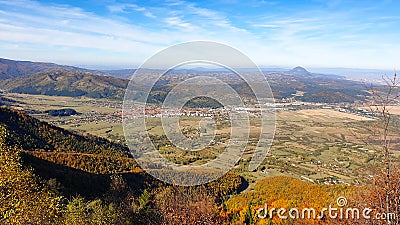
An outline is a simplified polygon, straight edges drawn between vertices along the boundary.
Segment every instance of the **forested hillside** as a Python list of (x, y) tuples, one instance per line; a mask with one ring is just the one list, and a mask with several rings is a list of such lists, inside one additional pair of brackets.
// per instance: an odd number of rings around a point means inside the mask
[(62, 70), (55, 70), (53, 71), (45, 72), (17, 78), (0, 81), (0, 88), (8, 91), (17, 93), (36, 94), (60, 96), (69, 96), (74, 97), (83, 96), (95, 98), (117, 98), (122, 99), (128, 81), (126, 80), (106, 76), (96, 75), (87, 72)]
[(106, 139), (88, 135), (83, 136), (46, 123), (25, 114), (7, 108), (1, 107), (0, 110), (0, 124), (6, 127), (9, 134), (4, 141), (8, 146), (17, 147), (30, 151), (39, 150), (61, 152), (96, 153), (96, 154), (103, 153), (113, 153), (128, 156), (128, 149), (122, 145), (109, 141)]
[(55, 70), (76, 71), (85, 72), (89, 70), (71, 66), (65, 66), (52, 63), (35, 62), (27, 61), (19, 61), (1, 58), (0, 59), (0, 80), (4, 80), (6, 79), (22, 77), (33, 74), (38, 73), (51, 71)]
[(1, 224), (158, 224), (162, 223), (175, 224), (182, 219), (189, 225), (201, 220), (201, 224), (221, 224), (228, 221), (229, 217), (222, 213), (221, 203), (230, 195), (246, 187), (246, 182), (239, 176), (233, 173), (229, 173), (217, 180), (206, 185), (191, 187), (177, 187), (168, 185), (157, 180), (143, 172), (129, 156), (127, 149), (119, 144), (111, 142), (105, 139), (92, 136), (82, 136), (45, 123), (19, 112), (5, 108), (0, 108), (0, 155), (2, 163), (1, 167), (0, 196), (4, 201), (0, 202)]

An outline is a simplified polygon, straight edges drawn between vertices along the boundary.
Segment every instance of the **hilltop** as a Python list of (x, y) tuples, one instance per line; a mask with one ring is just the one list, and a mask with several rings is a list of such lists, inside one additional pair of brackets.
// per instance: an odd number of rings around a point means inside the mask
[(287, 72), (290, 74), (300, 76), (309, 76), (312, 74), (304, 68), (300, 66), (298, 66), (294, 68)]

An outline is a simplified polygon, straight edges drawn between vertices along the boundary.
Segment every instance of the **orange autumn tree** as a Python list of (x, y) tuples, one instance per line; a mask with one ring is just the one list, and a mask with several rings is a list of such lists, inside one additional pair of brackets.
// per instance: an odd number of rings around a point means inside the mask
[(202, 186), (193, 187), (171, 186), (170, 187), (162, 188), (155, 197), (155, 208), (163, 224), (185, 224), (189, 225), (196, 224), (202, 224), (206, 225), (211, 224), (223, 224), (225, 218), (221, 215), (217, 206), (215, 203), (215, 197), (211, 196), (207, 192)]
[(49, 189), (46, 184), (42, 183), (36, 175), (29, 169), (23, 167), (19, 153), (17, 149), (6, 146), (3, 141), (8, 134), (4, 126), (0, 125), (0, 163), (1, 161), (0, 172), (0, 224), (53, 224), (59, 221), (62, 210), (61, 197), (56, 195), (55, 192)]
[[(257, 182), (253, 191), (246, 192), (230, 198), (225, 204), (226, 209), (231, 219), (231, 224), (347, 224), (345, 220), (336, 219), (332, 220), (326, 215), (321, 219), (317, 218), (283, 219), (278, 218), (275, 211), (271, 220), (268, 214), (265, 219), (258, 218), (257, 210), (268, 205), (268, 209), (277, 208), (275, 209), (284, 208), (288, 210), (294, 208), (301, 210), (305, 208), (314, 208), (316, 211), (316, 217), (320, 216), (320, 212), (322, 208), (331, 206), (337, 207), (336, 201), (339, 196), (350, 196), (354, 191), (355, 187), (340, 185), (324, 185), (314, 184), (289, 177), (283, 176), (278, 176), (264, 179)], [(251, 214), (251, 219), (247, 218)]]

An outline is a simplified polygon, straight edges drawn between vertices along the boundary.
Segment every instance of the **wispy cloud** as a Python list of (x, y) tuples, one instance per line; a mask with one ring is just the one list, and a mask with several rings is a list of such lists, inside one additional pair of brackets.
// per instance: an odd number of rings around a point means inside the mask
[(176, 6), (185, 5), (186, 3), (185, 1), (181, 0), (167, 0), (165, 3), (165, 5), (170, 6)]
[(150, 12), (146, 11), (144, 14), (146, 17), (151, 18), (155, 18), (157, 17)]
[[(73, 63), (86, 62), (96, 63), (121, 64), (126, 64), (130, 62), (139, 63), (145, 58), (159, 50), (161, 46), (166, 46), (177, 42), (185, 36), (170, 35), (166, 32), (154, 31), (137, 26), (123, 21), (119, 21), (99, 16), (81, 9), (62, 5), (43, 5), (36, 2), (17, 0), (19, 1), (9, 2), (0, 1), (2, 5), (11, 8), (7, 10), (0, 11), (0, 41), (4, 43), (9, 43), (8, 46), (12, 46), (16, 44), (27, 47), (40, 46), (44, 50), (36, 53), (37, 54), (30, 53), (33, 61), (41, 54), (46, 54), (45, 49), (51, 49), (52, 54), (47, 53), (48, 61), (53, 61), (52, 57), (59, 54), (63, 62), (77, 61)], [(18, 52), (5, 49), (1, 53), (1, 57), (11, 57), (8, 55), (16, 55), (17, 52), (21, 55), (17, 58), (26, 58), (29, 51), (25, 49)], [(103, 56), (99, 59), (99, 51)], [(146, 16), (155, 17), (149, 14)], [(115, 57), (118, 53), (120, 57)], [(86, 57), (92, 55), (90, 59)], [(130, 58), (125, 56), (130, 55)]]
[(116, 3), (118, 4), (114, 4), (107, 6), (108, 10), (112, 13), (117, 13), (119, 14), (124, 13), (137, 12), (141, 12), (146, 17), (154, 19), (156, 16), (146, 8), (144, 7), (139, 6), (135, 4), (122, 4)]
[(145, 9), (144, 7), (140, 7), (135, 4), (114, 4), (114, 5), (107, 6), (109, 10), (114, 13), (117, 12), (122, 13), (120, 12), (125, 12), (129, 10), (140, 11), (145, 11)]
[[(167, 9), (160, 13), (163, 17), (154, 22), (154, 26), (141, 26), (126, 19), (120, 20), (111, 17), (98, 15), (80, 8), (65, 5), (51, 4), (43, 4), (29, 0), (18, 0), (11, 2), (0, 0), (0, 5), (4, 5), (5, 9), (0, 11), (0, 40), (8, 46), (26, 46), (23, 48), (32, 48), (32, 46), (41, 46), (42, 51), (36, 54), (30, 53), (33, 61), (42, 53), (44, 58), (46, 49), (53, 54), (47, 54), (48, 61), (53, 61), (54, 55), (61, 55), (63, 62), (75, 60), (79, 63), (98, 60), (98, 64), (104, 62), (113, 64), (134, 62), (138, 64), (155, 52), (169, 45), (196, 39), (203, 39), (223, 41), (223, 37), (216, 37), (211, 29), (205, 29), (212, 20), (217, 20), (218, 13), (197, 8), (195, 14), (204, 16), (213, 16), (213, 18), (206, 18), (202, 23), (189, 16), (185, 15), (183, 11), (177, 11), (177, 15), (170, 16)], [(130, 10), (143, 13), (150, 18), (156, 18), (149, 8), (131, 4), (108, 7), (107, 9), (113, 13), (126, 13)], [(26, 58), (28, 50), (12, 51), (8, 48), (0, 53), (0, 57), (10, 57), (10, 55), (21, 55), (16, 58)], [(158, 23), (163, 23), (162, 30)], [(121, 58), (127, 55), (131, 58)], [(88, 55), (93, 55), (89, 60)]]
[(183, 28), (189, 30), (194, 30), (195, 28), (195, 26), (189, 23), (184, 21), (179, 17), (175, 16), (176, 17), (169, 17), (164, 20), (168, 25), (174, 27), (178, 27)]
[[(181, 24), (186, 27), (190, 24), (190, 28), (202, 28), (206, 30), (210, 30), (210, 27), (216, 27), (228, 29), (235, 32), (245, 32), (247, 30), (234, 26), (227, 16), (222, 13), (218, 11), (199, 6), (195, 3), (185, 1), (181, 0), (171, 0), (164, 3), (170, 7), (166, 13), (167, 14), (173, 15), (173, 17), (168, 18), (167, 17), (165, 21), (170, 25)], [(186, 22), (182, 22), (183, 20), (189, 20), (192, 22)], [(173, 23), (171, 23), (171, 18), (172, 20)], [(178, 23), (180, 21), (183, 23)]]

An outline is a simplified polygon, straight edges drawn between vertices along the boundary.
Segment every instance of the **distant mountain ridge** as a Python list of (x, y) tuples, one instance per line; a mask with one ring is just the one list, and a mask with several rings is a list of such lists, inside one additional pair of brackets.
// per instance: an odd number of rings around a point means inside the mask
[(100, 72), (101, 72), (108, 76), (124, 79), (130, 79), (133, 74), (135, 73), (136, 69), (120, 69), (116, 70), (100, 70)]
[(297, 67), (285, 72), (263, 72), (267, 78), (276, 99), (291, 98), (297, 100), (308, 102), (334, 103), (345, 102), (352, 103), (358, 101), (364, 101), (369, 94), (365, 89), (365, 86), (360, 82), (348, 80), (345, 77), (337, 75), (329, 75), (312, 73), (301, 67)]
[[(38, 73), (48, 72), (58, 70), (62, 70), (72, 72), (86, 72), (97, 75), (109, 76), (124, 79), (129, 79), (135, 73), (136, 69), (119, 69), (103, 70), (99, 69), (97, 70), (65, 65), (61, 65), (53, 63), (44, 62), (22, 61), (0, 58), (0, 80), (22, 77)], [(345, 76), (329, 74), (312, 73), (300, 66), (298, 66), (290, 70), (276, 67), (268, 68), (259, 68), (264, 72), (278, 72), (292, 75), (324, 77), (345, 78)], [(189, 69), (178, 69), (174, 71), (179, 72), (191, 71), (189, 72), (215, 72), (222, 71), (226, 72), (226, 69), (211, 69), (200, 67)], [(154, 71), (151, 68), (150, 71)]]
[(75, 72), (91, 72), (95, 74), (99, 74), (99, 72), (72, 66), (60, 65), (53, 63), (36, 62), (26, 61), (18, 61), (2, 58), (0, 58), (0, 80), (23, 77), (26, 76), (38, 73), (49, 72), (49, 71), (60, 70)]
[(35, 74), (23, 77), (0, 81), (0, 89), (2, 89), (10, 92), (30, 94), (35, 94), (77, 97), (82, 96), (96, 98), (109, 98), (122, 99), (124, 95), (128, 80), (105, 76), (99, 76), (91, 74), (87, 72), (69, 71), (62, 70), (60, 71), (53, 71)]

